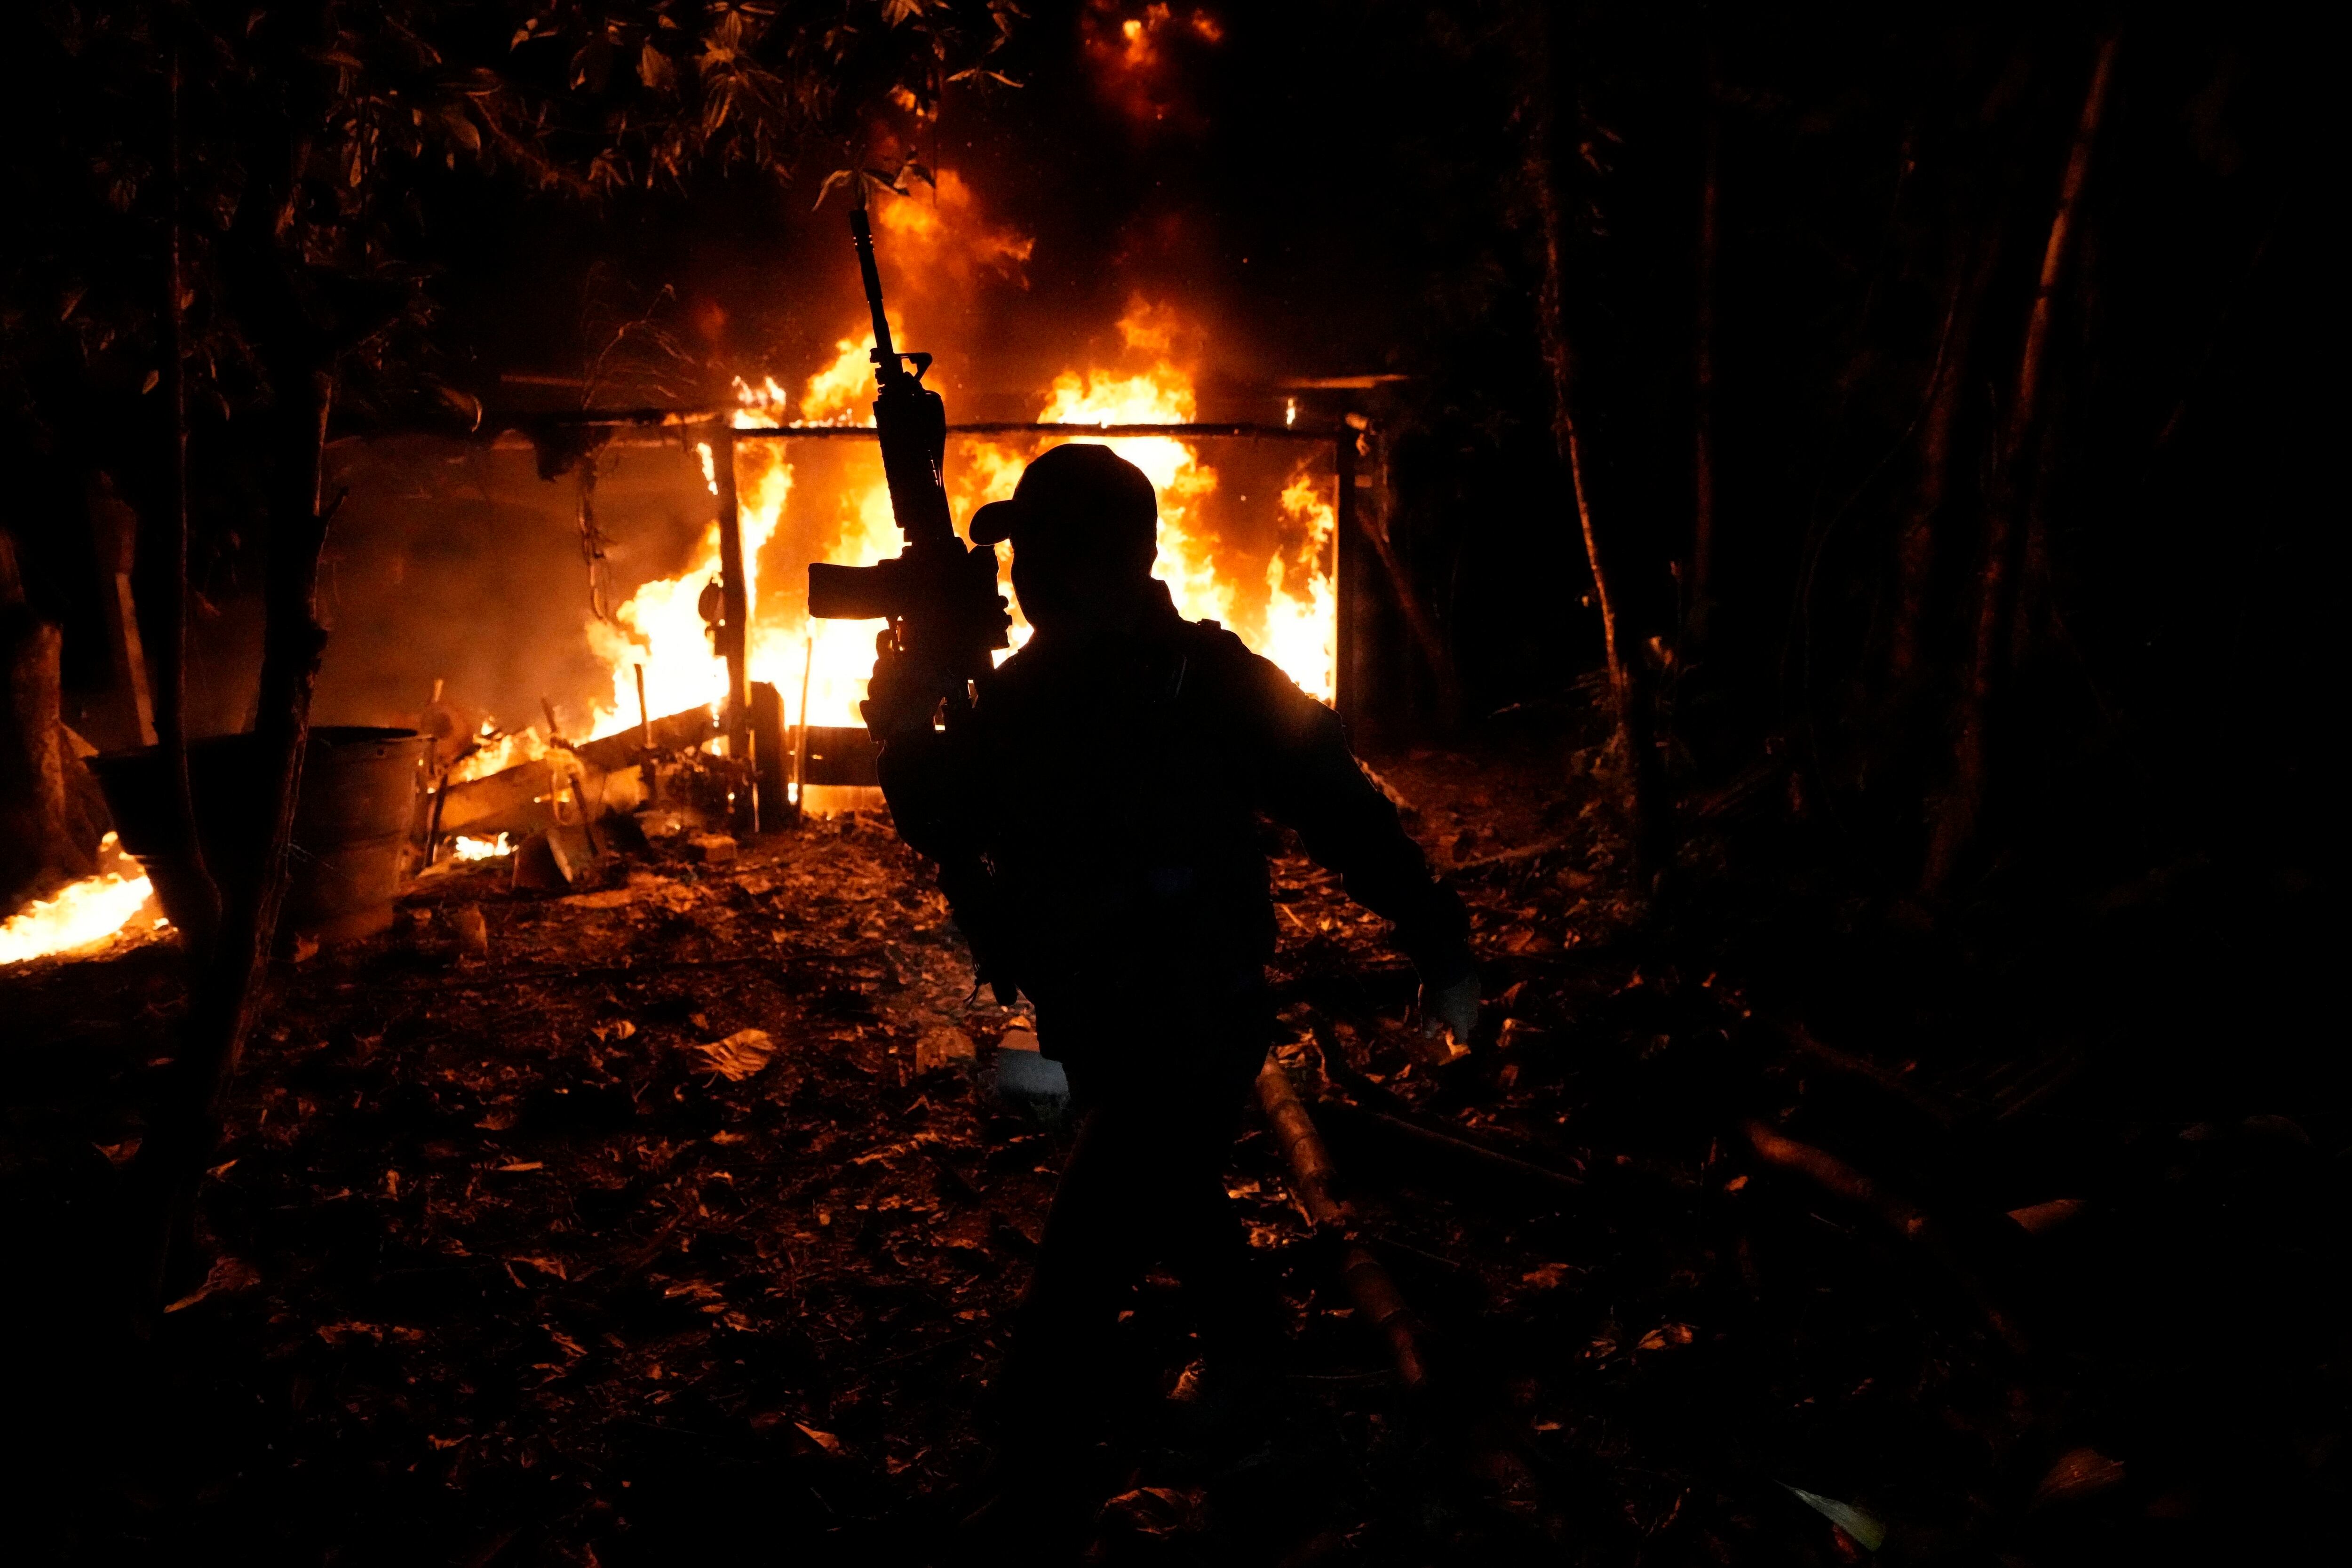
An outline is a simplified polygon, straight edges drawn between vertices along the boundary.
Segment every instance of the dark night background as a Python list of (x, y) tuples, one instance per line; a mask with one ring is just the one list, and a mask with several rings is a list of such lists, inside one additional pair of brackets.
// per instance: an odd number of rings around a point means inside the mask
[[(1952, 1210), (1997, 1211), (2084, 1190), (2113, 1217), (2063, 1261), (2026, 1266), (2053, 1324), (2029, 1384), (2044, 1424), (2138, 1447), (2129, 1502), (2098, 1517), (1889, 1543), (1887, 1561), (2254, 1561), (2342, 1536), (2345, 1324), (2347, 1113), (2334, 989), (2340, 835), (2322, 759), (2336, 712), (2338, 267), (2325, 260), (2342, 188), (2334, 56), (2290, 8), (1413, 4), (913, 5), (963, 26), (937, 66), (898, 58), (901, 5), (742, 7), (777, 37), (864, 28), (830, 66), (839, 92), (753, 154), (702, 151), (675, 177), (573, 190), (530, 160), (583, 169), (633, 98), (628, 35), (612, 86), (572, 80), (604, 22), (573, 5), (413, 4), (338, 25), (335, 7), (77, 7), (44, 1), (14, 24), (0, 83), (12, 153), (0, 181), (0, 515), (24, 580), (6, 625), (61, 625), (65, 715), (103, 747), (123, 743), (126, 701), (107, 654), (101, 564), (135, 531), (142, 618), (171, 581), (144, 541), (166, 493), (156, 282), (159, 16), (227, 41), (189, 53), (192, 209), (192, 723), (241, 724), (257, 661), (287, 354), (265, 297), (289, 292), (336, 342), (334, 440), (387, 464), (402, 437), (484, 442), (568, 405), (706, 405), (736, 375), (799, 384), (856, 317), (834, 169), (913, 160), (967, 184), (985, 225), (1034, 241), (1024, 258), (957, 289), (964, 314), (908, 328), (940, 352), (954, 419), (1028, 419), (1055, 371), (1108, 351), (1130, 300), (1180, 305), (1204, 421), (1366, 416), (1398, 564), (1349, 606), (1374, 677), (1356, 724), (1368, 756), (1434, 800), (1478, 784), (1535, 824), (1519, 836), (1455, 813), (1457, 861), (1586, 834), (1620, 921), (1597, 944), (1611, 1039), (1679, 1037), (1704, 973), (1725, 1039), (1787, 1025), (1943, 1083), (2053, 1082), (1956, 1133), (1817, 1095), (1815, 1134)], [(446, 63), (397, 79), (505, 104), (459, 72), (509, 73), (516, 126), (541, 101), (540, 152), (386, 154), (281, 276), (250, 258), (272, 84), (299, 80), (296, 12), (379, 65), (398, 26), (439, 40)], [(12, 1400), (95, 1457), (138, 1397), (84, 1367), (111, 1353), (52, 1300), (96, 1292), (82, 1221), (21, 1219), (15, 1342), (61, 1370)], [(1802, 1098), (1771, 1073), (1621, 1064), (1575, 1079), (1599, 1116), (1708, 1149), (1729, 1104)], [(2046, 244), (2095, 60), (2112, 37), (2113, 64), (2022, 447), (2002, 451)], [(576, 625), (579, 585), (552, 545), (518, 567), (486, 524), (444, 544), (482, 563), (482, 623)], [(1576, 1561), (1829, 1561), (1837, 1550), (1707, 1517), (1657, 1539), (1579, 1534)], [(1572, 344), (1577, 424), (1635, 726), (1620, 742), (1592, 573), (1555, 425), (1552, 342)], [(1693, 600), (1702, 192), (1715, 152), (1712, 602)], [(10, 1045), (0, 1069), (28, 1083), (6, 1132), (27, 1215), (74, 1184), (35, 1150), (42, 1094), (111, 1094)], [(485, 1505), (419, 1547), (456, 1561), (592, 1561)], [(2014, 522), (1988, 689), (1969, 691), (1990, 515)], [(1974, 703), (1986, 740), (1979, 800), (1942, 872), (1928, 868), (1966, 774), (1958, 741)], [(1597, 1438), (1550, 1479), (1595, 1517), (1612, 1512), (1598, 1470), (1637, 1462)], [(81, 1561), (160, 1546), (102, 1523), (55, 1531)], [(1540, 169), (1558, 198), (1561, 312), (1547, 317)], [(194, 1517), (163, 1466), (127, 1483), (153, 1518)], [(1558, 898), (1510, 869), (1491, 936)], [(1681, 975), (1672, 1022), (1634, 1021), (1627, 991)], [(316, 1521), (256, 1547), (256, 1560), (320, 1561)], [(1990, 1481), (1951, 1479), (1948, 1512), (1991, 1519)], [(1955, 1352), (1906, 1397), (1993, 1374)], [(1408, 634), (1407, 595), (1435, 622), (1442, 661)], [(1673, 1408), (1711, 1423), (1707, 1396), (1677, 1387)], [(528, 16), (566, 41), (509, 46)], [(42, 870), (8, 862), (13, 903)]]

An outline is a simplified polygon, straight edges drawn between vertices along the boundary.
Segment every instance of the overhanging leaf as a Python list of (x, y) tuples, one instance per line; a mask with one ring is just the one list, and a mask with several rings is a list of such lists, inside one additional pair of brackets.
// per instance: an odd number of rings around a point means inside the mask
[(648, 39), (642, 47), (639, 58), (639, 77), (646, 87), (657, 91), (667, 92), (673, 89), (676, 84), (676, 70), (674, 63)]
[(835, 169), (827, 174), (819, 190), (812, 210), (821, 207), (826, 196), (834, 190), (846, 184), (856, 177), (856, 171), (849, 169)]

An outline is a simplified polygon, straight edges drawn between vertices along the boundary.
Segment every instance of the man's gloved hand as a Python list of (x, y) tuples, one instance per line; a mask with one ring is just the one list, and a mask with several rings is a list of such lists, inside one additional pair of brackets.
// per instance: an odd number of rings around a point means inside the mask
[(1475, 971), (1444, 987), (1433, 989), (1424, 984), (1420, 994), (1421, 1027), (1424, 1037), (1434, 1037), (1443, 1031), (1456, 1044), (1467, 1049), (1478, 1021), (1482, 989)]
[(871, 734), (877, 742), (909, 733), (929, 731), (942, 694), (931, 675), (892, 646), (891, 633), (885, 631), (877, 636), (877, 656), (869, 681), (868, 696), (859, 708)]

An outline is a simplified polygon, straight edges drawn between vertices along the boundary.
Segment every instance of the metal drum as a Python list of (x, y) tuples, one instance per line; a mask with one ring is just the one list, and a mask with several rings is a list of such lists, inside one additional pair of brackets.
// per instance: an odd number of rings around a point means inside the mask
[[(281, 932), (334, 944), (386, 929), (406, 868), (406, 858), (430, 737), (408, 730), (328, 726), (310, 730), (298, 800)], [(245, 872), (253, 866), (268, 825), (260, 751), (254, 735), (241, 734), (197, 741), (189, 747), (190, 779), (206, 863), (219, 880), (227, 868)], [(184, 924), (192, 896), (190, 868), (168, 852), (170, 811), (161, 757), (153, 748), (89, 758), (110, 806), (123, 848), (144, 864), (169, 918)], [(225, 898), (247, 890), (223, 885)]]

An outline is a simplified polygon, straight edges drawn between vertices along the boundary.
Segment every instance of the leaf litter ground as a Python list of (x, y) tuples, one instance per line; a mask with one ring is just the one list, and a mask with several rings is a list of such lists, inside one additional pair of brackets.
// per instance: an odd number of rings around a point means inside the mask
[[(295, 969), (246, 1067), (202, 1214), (214, 1266), (130, 1356), (99, 1341), (89, 1301), (144, 1087), (179, 1001), (162, 950), (9, 979), (25, 1038), (10, 1102), (11, 1255), (39, 1265), (16, 1341), (59, 1350), (27, 1397), (55, 1434), (38, 1516), (64, 1557), (210, 1549), (263, 1562), (666, 1563), (716, 1550), (797, 1561), (932, 1562), (984, 1458), (982, 1414), (1067, 1135), (991, 1093), (998, 1042), (1022, 1017), (973, 997), (969, 963), (927, 874), (883, 823), (849, 818), (766, 839), (718, 866), (649, 852), (613, 862), (604, 885), (563, 898), (513, 896), (495, 865), (421, 881), (391, 935)], [(1717, 972), (1738, 942), (1664, 934), (1628, 896), (1593, 790), (1540, 750), (1398, 764), (1415, 829), (1465, 889), (1494, 1001), (1468, 1051), (1423, 1041), (1411, 1024), (1412, 977), (1328, 876), (1293, 854), (1276, 861), (1282, 1059), (1316, 1107), (1361, 1225), (1421, 1318), (1438, 1390), (1408, 1400), (1298, 1214), (1273, 1140), (1253, 1129), (1236, 1149), (1228, 1184), (1291, 1315), (1291, 1364), (1263, 1426), (1223, 1448), (1130, 1431), (1093, 1548), (1103, 1563), (1833, 1562), (1875, 1529), (1884, 1552), (2062, 1562), (2125, 1539), (2164, 1557), (2215, 1513), (2196, 1441), (2133, 1434), (2150, 1369), (2180, 1368), (2158, 1325), (2120, 1331), (2000, 1209), (2088, 1189), (2028, 1157), (1989, 1160), (1965, 1131), (2032, 1101), (2063, 1065), (1953, 1051), (1943, 1062), (1828, 1051)], [(1739, 1131), (1752, 1119), (1829, 1146), (1958, 1222), (1969, 1268), (2028, 1303), (2041, 1346), (2004, 1347), (1949, 1268), (1860, 1207), (1757, 1160)], [(1135, 1377), (1167, 1385), (1190, 1352), (1173, 1280), (1139, 1286), (1125, 1327)], [(457, 914), (486, 916), (488, 958), (463, 956)], [(1432, 1131), (1520, 1161), (1479, 1163)]]

